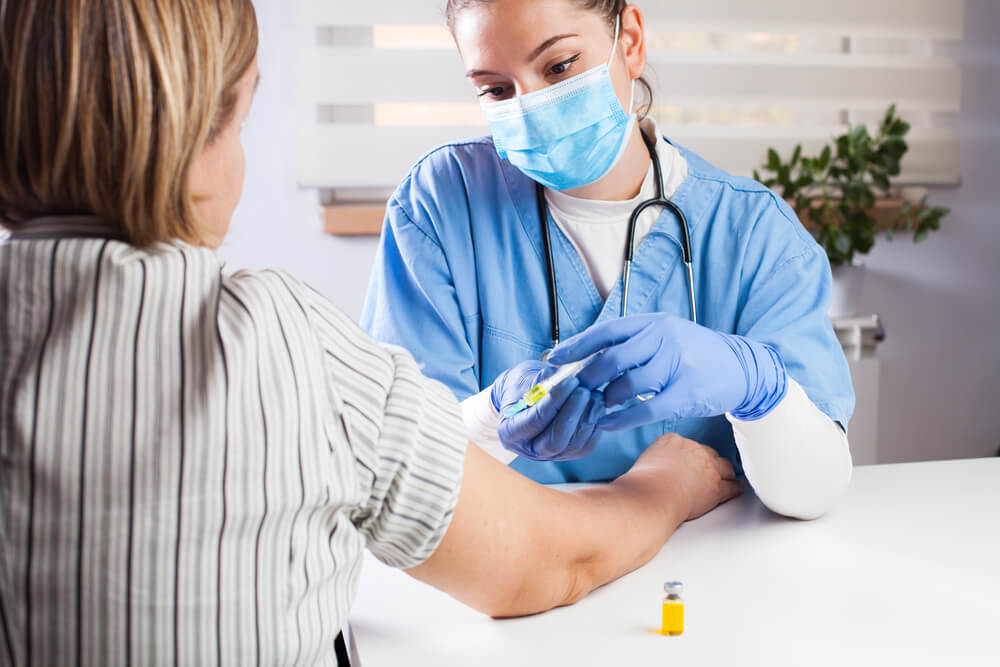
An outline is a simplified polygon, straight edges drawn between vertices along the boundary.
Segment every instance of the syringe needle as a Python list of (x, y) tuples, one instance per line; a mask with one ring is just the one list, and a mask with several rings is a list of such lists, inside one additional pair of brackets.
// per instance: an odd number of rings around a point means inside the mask
[(513, 416), (523, 411), (529, 407), (529, 406), (525, 398), (522, 397), (519, 401), (511, 406), (505, 411), (504, 416), (509, 417)]
[(586, 358), (557, 367), (556, 372), (536, 385), (522, 396), (520, 400), (505, 411), (505, 417), (513, 416), (533, 406), (545, 397), (550, 391), (569, 378), (578, 374), (593, 358), (598, 353), (594, 353)]

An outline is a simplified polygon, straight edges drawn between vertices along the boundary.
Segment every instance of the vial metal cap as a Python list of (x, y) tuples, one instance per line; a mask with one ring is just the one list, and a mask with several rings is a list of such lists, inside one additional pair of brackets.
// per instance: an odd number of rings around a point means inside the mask
[(679, 595), (683, 593), (683, 583), (678, 581), (669, 581), (664, 584), (664, 591), (669, 594), (674, 594)]

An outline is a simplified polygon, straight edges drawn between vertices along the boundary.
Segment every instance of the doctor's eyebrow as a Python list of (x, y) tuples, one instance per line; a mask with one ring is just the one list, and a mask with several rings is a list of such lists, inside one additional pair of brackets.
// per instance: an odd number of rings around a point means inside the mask
[[(563, 39), (581, 36), (578, 34), (561, 34), (549, 38), (541, 44), (527, 57), (526, 62), (530, 63), (533, 61), (545, 51), (552, 46)], [(496, 72), (488, 70), (469, 70), (466, 74), (466, 78), (473, 78), (481, 76), (490, 75), (501, 76)]]
[(556, 43), (564, 39), (579, 36), (578, 34), (561, 34), (549, 38), (532, 51), (532, 52), (525, 61), (529, 63), (533, 61), (545, 51)]

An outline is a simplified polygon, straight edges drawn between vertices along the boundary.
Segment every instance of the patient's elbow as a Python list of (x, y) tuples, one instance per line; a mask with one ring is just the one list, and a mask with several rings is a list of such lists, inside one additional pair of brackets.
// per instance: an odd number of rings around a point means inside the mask
[(530, 597), (530, 593), (522, 583), (508, 581), (482, 582), (471, 594), (458, 598), (461, 602), (474, 609), (495, 619), (510, 618), (536, 613), (545, 610), (535, 608), (527, 602)]
[(547, 571), (537, 570), (525, 573), (519, 580), (501, 585), (489, 586), (490, 590), (482, 590), (478, 600), (470, 605), (495, 619), (512, 618), (537, 614), (562, 606), (572, 605), (587, 595), (594, 587), (592, 583), (593, 578), (588, 565), (583, 562), (562, 565), (559, 569), (552, 568)]

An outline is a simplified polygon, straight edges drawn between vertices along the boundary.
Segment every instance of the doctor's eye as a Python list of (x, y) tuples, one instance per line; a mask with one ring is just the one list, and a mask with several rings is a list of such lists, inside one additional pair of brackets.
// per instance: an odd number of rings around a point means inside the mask
[(501, 100), (508, 96), (508, 88), (501, 86), (497, 86), (491, 88), (483, 89), (478, 92), (478, 97), (481, 98), (487, 97), (493, 100)]
[(570, 69), (573, 64), (579, 60), (581, 54), (578, 54), (566, 60), (553, 65), (549, 70), (549, 74), (556, 76), (564, 75)]

